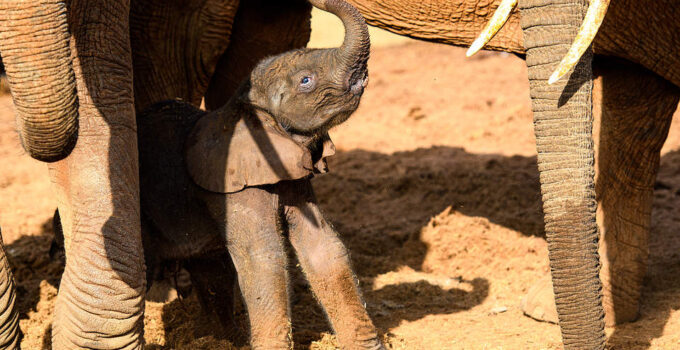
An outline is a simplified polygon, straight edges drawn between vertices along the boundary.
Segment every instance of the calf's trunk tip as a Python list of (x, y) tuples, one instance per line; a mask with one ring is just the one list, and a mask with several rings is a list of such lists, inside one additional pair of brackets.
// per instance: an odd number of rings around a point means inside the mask
[(349, 88), (355, 85), (364, 87), (367, 73), (367, 62), (370, 52), (370, 39), (367, 25), (363, 17), (358, 10), (348, 3), (342, 0), (309, 0), (316, 7), (325, 11), (332, 13), (340, 18), (345, 29), (345, 34), (343, 44), (338, 48), (334, 52), (340, 65), (339, 70), (345, 86)]

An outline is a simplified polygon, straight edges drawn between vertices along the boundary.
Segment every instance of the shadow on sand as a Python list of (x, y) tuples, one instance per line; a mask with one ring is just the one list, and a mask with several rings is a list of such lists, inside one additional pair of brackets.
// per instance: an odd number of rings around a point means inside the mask
[[(420, 239), (420, 231), (432, 217), (450, 206), (464, 215), (485, 217), (492, 222), (531, 236), (542, 236), (542, 218), (536, 158), (532, 157), (469, 154), (460, 148), (435, 147), (389, 155), (359, 150), (339, 153), (331, 162), (331, 172), (313, 181), (321, 205), (349, 248), (355, 270), (362, 285), (372, 282), (376, 276), (407, 266), (417, 272), (421, 271), (427, 247)], [(680, 207), (680, 150), (662, 156), (661, 168), (655, 192), (649, 270), (643, 293), (641, 316), (637, 322), (622, 325), (613, 330), (608, 343), (612, 349), (648, 349), (655, 338), (660, 337), (672, 311), (680, 307), (680, 238), (674, 234), (680, 219), (677, 214)], [(433, 314), (449, 314), (467, 310), (483, 302), (489, 293), (489, 283), (484, 275), (468, 280), (457, 280), (464, 288), (443, 288), (424, 279), (386, 285), (378, 289), (366, 292), (367, 301), (381, 300), (383, 304), (369, 303), (368, 310), (384, 332), (396, 326), (403, 320), (412, 321)], [(51, 221), (43, 225), (43, 234), (39, 236), (25, 236), (7, 245), (8, 255), (17, 280), (19, 307), (22, 318), (36, 309), (41, 297), (41, 282), (57, 287), (62, 270), (62, 264), (49, 260), (48, 252), (53, 235)], [(166, 330), (165, 344), (179, 344), (187, 339), (204, 337), (223, 343), (217, 318), (202, 314), (193, 295), (185, 300), (174, 300), (163, 307), (163, 319)], [(300, 273), (296, 271), (291, 274), (294, 294), (292, 301), (295, 344), (305, 346), (330, 330), (323, 313), (308, 290), (308, 285)], [(245, 328), (245, 312), (237, 306), (238, 317)], [(399, 218), (390, 214), (399, 212)], [(389, 308), (389, 317), (383, 313)]]

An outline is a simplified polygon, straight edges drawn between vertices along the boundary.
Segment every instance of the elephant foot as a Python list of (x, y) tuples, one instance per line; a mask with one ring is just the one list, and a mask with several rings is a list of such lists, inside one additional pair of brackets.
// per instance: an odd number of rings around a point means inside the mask
[(609, 271), (610, 268), (608, 263), (604, 261), (601, 275), (601, 279), (603, 283), (603, 303), (605, 314), (605, 324), (610, 327), (619, 324), (636, 321), (640, 315), (639, 311), (640, 293), (644, 274), (633, 275), (627, 270)]
[(558, 317), (555, 303), (552, 280), (550, 274), (548, 274), (541, 279), (529, 289), (528, 293), (524, 297), (521, 302), (521, 308), (524, 314), (538, 321), (547, 322), (558, 324)]
[[(555, 303), (552, 281), (550, 274), (547, 274), (530, 288), (526, 295), (522, 298), (520, 306), (524, 314), (538, 321), (547, 322), (558, 324), (558, 318)], [(603, 303), (605, 314), (605, 326), (612, 327), (618, 324), (635, 321), (639, 316), (639, 305), (638, 300), (622, 292), (618, 293), (612, 293), (610, 284), (608, 278), (603, 278)], [(617, 302), (615, 307), (614, 299)]]

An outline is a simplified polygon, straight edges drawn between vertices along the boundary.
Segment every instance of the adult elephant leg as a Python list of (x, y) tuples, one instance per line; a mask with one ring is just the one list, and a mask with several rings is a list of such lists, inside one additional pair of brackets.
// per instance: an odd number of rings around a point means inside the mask
[(660, 152), (668, 133), (673, 114), (680, 99), (680, 89), (653, 73), (637, 65), (603, 59), (597, 71), (602, 77), (602, 117), (597, 165), (598, 169), (596, 190), (599, 206), (597, 214), (602, 234), (600, 253), (602, 260), (601, 278), (603, 283), (605, 320), (608, 325), (631, 321), (637, 318), (639, 310), (639, 302), (642, 283), (647, 270), (648, 248), (654, 182), (659, 168)]
[(14, 283), (14, 279), (5, 252), (0, 231), (0, 349), (19, 349), (19, 344), (21, 340), (22, 336), (19, 326), (19, 320), (18, 313), (15, 307), (16, 292)]
[(311, 5), (305, 0), (291, 0), (283, 2), (276, 0), (250, 0), (241, 2), (234, 21), (230, 43), (226, 51), (220, 58), (205, 95), (206, 108), (211, 111), (225, 104), (259, 61), (263, 58), (305, 46), (309, 39), (311, 31)]
[(592, 133), (592, 71), (591, 67), (592, 53), (589, 49), (574, 70), (552, 85), (548, 84), (548, 79), (568, 50), (580, 26), (587, 8), (587, 0), (524, 0), (519, 2), (527, 56), (527, 61), (538, 155), (538, 161), (551, 269), (557, 308), (565, 349), (603, 349), (605, 341), (601, 289), (599, 277), (598, 235), (595, 215), (596, 207), (594, 184), (594, 163)]
[(52, 345), (53, 349), (130, 349), (142, 347), (145, 272), (140, 229), (138, 163), (128, 22), (129, 5), (128, 1), (72, 0), (69, 9), (69, 24), (72, 35), (71, 46), (78, 93), (80, 122), (77, 145), (68, 157), (50, 166), (50, 175), (56, 191), (65, 242), (66, 264), (55, 306)]

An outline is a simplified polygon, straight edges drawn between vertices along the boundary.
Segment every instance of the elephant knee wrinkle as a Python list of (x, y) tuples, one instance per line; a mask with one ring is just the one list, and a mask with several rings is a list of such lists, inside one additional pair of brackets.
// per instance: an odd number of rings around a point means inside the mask
[(333, 278), (344, 275), (345, 272), (351, 272), (349, 261), (349, 251), (341, 244), (321, 244), (312, 248), (300, 252), (303, 256), (299, 258), (307, 261), (304, 267), (307, 273), (317, 276), (325, 276)]

